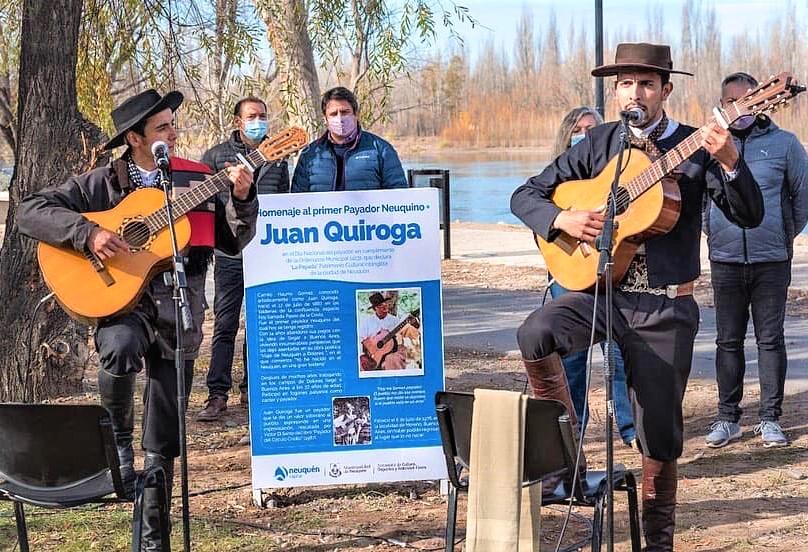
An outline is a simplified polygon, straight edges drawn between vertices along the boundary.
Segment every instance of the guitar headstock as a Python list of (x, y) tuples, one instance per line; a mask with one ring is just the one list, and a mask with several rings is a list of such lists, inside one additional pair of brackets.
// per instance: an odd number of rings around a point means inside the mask
[(806, 90), (805, 86), (799, 85), (792, 75), (786, 71), (770, 78), (753, 89), (749, 90), (745, 95), (723, 109), (718, 110), (728, 125), (744, 115), (758, 115), (766, 113), (772, 113), (788, 105), (788, 101)]
[(263, 141), (257, 148), (265, 159), (267, 161), (273, 161), (285, 158), (306, 146), (308, 142), (308, 137), (307, 133), (303, 128), (297, 127), (290, 127), (283, 130), (277, 134)]

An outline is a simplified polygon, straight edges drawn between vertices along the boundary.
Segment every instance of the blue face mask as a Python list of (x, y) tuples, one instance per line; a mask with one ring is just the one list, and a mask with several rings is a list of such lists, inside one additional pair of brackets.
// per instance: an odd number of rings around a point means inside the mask
[(570, 137), (570, 147), (574, 146), (585, 138), (585, 133), (581, 133), (579, 134), (575, 134)]
[(258, 142), (265, 137), (268, 129), (268, 123), (266, 120), (256, 119), (248, 121), (244, 124), (244, 135), (254, 142)]

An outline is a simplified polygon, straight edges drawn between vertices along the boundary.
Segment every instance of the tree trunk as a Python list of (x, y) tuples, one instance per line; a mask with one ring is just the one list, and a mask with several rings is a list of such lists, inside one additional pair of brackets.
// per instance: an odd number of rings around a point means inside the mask
[(302, 126), (307, 130), (312, 138), (319, 132), (322, 126), (319, 106), (320, 100), (320, 89), (316, 66), (314, 61), (312, 44), (307, 29), (308, 16), (306, 10), (306, 3), (299, 0), (255, 0), (256, 6), (267, 26), (268, 38), (274, 52), (283, 101), (288, 111), (289, 123)]
[(88, 360), (87, 329), (68, 318), (52, 299), (43, 303), (34, 317), (35, 307), (48, 292), (34, 259), (35, 242), (19, 234), (15, 224), (16, 207), (20, 199), (40, 189), (61, 184), (69, 175), (86, 170), (96, 159), (91, 145), (100, 143), (100, 130), (82, 117), (77, 108), (76, 84), (77, 44), (83, 0), (25, 0), (22, 12), (22, 37), (48, 37), (47, 40), (23, 40), (20, 55), (17, 152), (13, 177), (11, 182), (9, 212), (5, 237), (0, 255), (0, 326), (6, 336), (0, 340), (0, 401), (36, 401), (79, 389)]

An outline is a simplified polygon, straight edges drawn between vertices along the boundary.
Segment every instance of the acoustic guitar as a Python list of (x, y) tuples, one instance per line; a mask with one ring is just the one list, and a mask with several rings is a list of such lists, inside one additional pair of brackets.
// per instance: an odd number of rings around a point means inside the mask
[(367, 337), (361, 342), (367, 356), (374, 362), (376, 368), (380, 367), (386, 357), (390, 354), (398, 350), (398, 344), (395, 338), (397, 333), (401, 331), (406, 325), (411, 325), (415, 328), (420, 328), (420, 322), (418, 318), (420, 314), (420, 309), (417, 309), (411, 313), (402, 321), (387, 333), (381, 331), (374, 336)]
[[(625, 156), (615, 200), (618, 226), (614, 233), (613, 258), (613, 283), (618, 283), (623, 277), (640, 244), (651, 237), (670, 231), (678, 221), (681, 201), (678, 184), (670, 175), (676, 168), (701, 147), (701, 132), (697, 130), (653, 163), (642, 151), (635, 149)], [(597, 280), (598, 251), (589, 245), (563, 232), (550, 243), (537, 236), (536, 240), (550, 273), (565, 289), (579, 291), (593, 289)], [(724, 109), (715, 108), (713, 120), (726, 127), (742, 116), (773, 112), (786, 105), (788, 100), (807, 89), (797, 83), (790, 74), (784, 72), (767, 80)], [(611, 187), (617, 163), (615, 156), (598, 176), (592, 179), (564, 182), (557, 187), (552, 196), (552, 202), (564, 210), (583, 210), (604, 212), (612, 200)]]
[[(66, 312), (81, 322), (93, 325), (100, 319), (123, 313), (134, 308), (152, 277), (167, 268), (173, 255), (163, 190), (155, 188), (140, 188), (127, 195), (114, 208), (104, 211), (83, 213), (84, 217), (103, 228), (116, 233), (128, 243), (130, 253), (102, 261), (88, 250), (81, 252), (40, 242), (38, 246), (38, 261), (44, 280)], [(190, 240), (191, 226), (186, 213), (216, 194), (231, 189), (225, 169), (207, 178), (204, 182), (181, 194), (174, 200), (175, 230), (179, 249), (184, 249)], [(281, 159), (304, 147), (308, 143), (307, 133), (302, 128), (291, 127), (264, 141), (245, 158), (255, 171), (264, 162)]]

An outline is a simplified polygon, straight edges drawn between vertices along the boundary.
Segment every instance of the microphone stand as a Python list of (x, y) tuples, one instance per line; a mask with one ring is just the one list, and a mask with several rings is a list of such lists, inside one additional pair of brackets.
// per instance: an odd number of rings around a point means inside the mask
[(173, 290), (173, 297), (175, 308), (175, 351), (174, 355), (176, 375), (181, 486), (183, 538), (183, 551), (190, 552), (190, 531), (186, 422), (187, 398), (185, 376), (185, 367), (183, 333), (194, 328), (188, 297), (188, 289), (183, 260), (179, 253), (174, 225), (173, 203), (171, 198), (172, 184), (169, 166), (164, 160), (158, 160), (157, 164), (160, 171), (160, 184), (165, 194), (165, 206), (173, 254), (172, 260)]
[(613, 429), (615, 418), (614, 395), (614, 371), (612, 347), (613, 339), (612, 317), (613, 313), (613, 290), (612, 275), (613, 263), (612, 252), (615, 224), (617, 191), (622, 167), (624, 150), (629, 146), (627, 138), (628, 129), (626, 124), (625, 117), (621, 117), (620, 144), (615, 173), (606, 207), (606, 216), (602, 232), (598, 239), (597, 246), (600, 253), (597, 271), (597, 277), (603, 281), (605, 296), (605, 337), (603, 374), (606, 393), (606, 469), (607, 491), (607, 551), (614, 552), (614, 472)]

